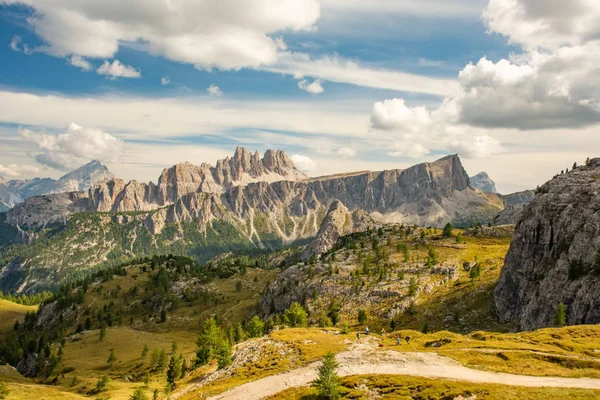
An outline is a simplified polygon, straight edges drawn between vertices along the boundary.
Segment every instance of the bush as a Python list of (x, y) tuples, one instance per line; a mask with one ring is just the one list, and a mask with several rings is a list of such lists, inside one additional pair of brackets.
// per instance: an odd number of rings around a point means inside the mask
[(0, 399), (4, 399), (7, 398), (9, 394), (9, 390), (5, 382), (1, 381), (0, 382)]
[(131, 400), (148, 400), (148, 396), (147, 396), (142, 388), (136, 388), (132, 395), (128, 398)]
[(247, 323), (246, 328), (246, 332), (249, 338), (259, 337), (263, 335), (264, 329), (264, 324), (261, 319), (257, 316), (254, 316), (251, 320), (251, 321)]

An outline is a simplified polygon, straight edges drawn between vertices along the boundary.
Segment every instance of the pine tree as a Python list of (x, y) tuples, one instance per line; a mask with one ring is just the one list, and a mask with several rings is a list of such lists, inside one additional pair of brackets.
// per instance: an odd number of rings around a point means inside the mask
[(452, 237), (452, 235), (453, 227), (451, 223), (447, 223), (444, 228), (443, 231), (443, 236), (448, 238)]
[(565, 307), (563, 303), (558, 304), (558, 308), (554, 318), (554, 325), (558, 327), (562, 327), (566, 325), (566, 316)]
[(422, 327), (422, 332), (423, 334), (427, 334), (431, 331), (430, 330), (428, 322), (425, 322), (423, 328)]
[(293, 302), (289, 308), (285, 311), (284, 316), (288, 322), (291, 327), (302, 327), (306, 326), (307, 322), (307, 314), (303, 307), (297, 302)]
[(246, 327), (246, 331), (249, 338), (259, 337), (263, 335), (264, 328), (264, 324), (258, 316), (254, 316), (251, 320), (251, 321), (247, 323)]
[(103, 341), (106, 336), (106, 325), (103, 323), (101, 326), (99, 336), (99, 340), (102, 341)]
[(325, 356), (321, 365), (318, 370), (318, 378), (313, 382), (313, 386), (317, 388), (319, 395), (323, 398), (331, 400), (336, 400), (340, 398), (339, 386), (340, 386), (339, 378), (337, 372), (338, 365), (336, 361), (333, 353), (329, 352)]
[(149, 349), (147, 345), (148, 344), (145, 344), (141, 354), (142, 361), (143, 360), (145, 361), (146, 358), (148, 353)]
[(167, 356), (165, 350), (161, 348), (158, 358), (157, 365), (156, 363), (158, 371), (162, 371), (165, 369), (167, 362)]
[(181, 376), (181, 357), (173, 354), (169, 362), (169, 366), (167, 372), (167, 389), (170, 391), (174, 390), (176, 384), (176, 380)]
[(147, 387), (148, 389), (150, 382), (151, 378), (150, 377), (150, 373), (151, 372), (147, 371), (144, 379), (144, 383), (145, 387)]
[(159, 398), (159, 393), (158, 389), (155, 389), (153, 393), (153, 400), (158, 400)]
[(131, 400), (148, 400), (148, 396), (145, 393), (143, 389), (144, 388), (139, 387), (135, 389), (133, 393), (129, 398)]
[(113, 364), (117, 361), (117, 358), (115, 354), (114, 349), (111, 349), (109, 356), (107, 360), (107, 365), (108, 363), (111, 369), (113, 368)]
[(367, 319), (367, 314), (365, 310), (361, 309), (358, 313), (358, 322), (360, 325), (364, 325), (366, 323)]
[(98, 381), (96, 385), (96, 388), (98, 392), (102, 392), (108, 390), (109, 379), (107, 375), (105, 373)]

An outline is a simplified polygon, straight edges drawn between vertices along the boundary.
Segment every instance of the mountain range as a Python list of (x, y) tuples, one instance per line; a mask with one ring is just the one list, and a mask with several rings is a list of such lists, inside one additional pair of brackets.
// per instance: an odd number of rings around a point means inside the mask
[(31, 197), (56, 193), (78, 191), (83, 191), (104, 180), (114, 179), (114, 175), (110, 172), (106, 166), (97, 161), (92, 161), (87, 164), (73, 171), (68, 173), (56, 180), (49, 178), (37, 178), (29, 180), (6, 180), (0, 176), (0, 212), (9, 210), (17, 204), (21, 203)]
[[(376, 172), (366, 171), (311, 178), (298, 171), (284, 151), (267, 150), (262, 157), (238, 146), (233, 156), (217, 161), (216, 165), (183, 163), (164, 170), (156, 183), (125, 182), (117, 178), (105, 179), (86, 190), (58, 193), (31, 197), (0, 216), (3, 233), (0, 243), (0, 289), (20, 292), (52, 288), (59, 282), (78, 277), (92, 270), (120, 262), (128, 257), (170, 253), (190, 256), (199, 261), (204, 261), (221, 252), (238, 249), (276, 248), (289, 244), (306, 242), (316, 235), (332, 203), (338, 201), (346, 216), (359, 210), (378, 223), (394, 222), (424, 226), (442, 226), (449, 222), (462, 226), (490, 221), (504, 209), (504, 203), (498, 195), (484, 193), (473, 188), (458, 156), (446, 156), (434, 162), (419, 164), (409, 168)], [(348, 232), (343, 226), (335, 232)]]

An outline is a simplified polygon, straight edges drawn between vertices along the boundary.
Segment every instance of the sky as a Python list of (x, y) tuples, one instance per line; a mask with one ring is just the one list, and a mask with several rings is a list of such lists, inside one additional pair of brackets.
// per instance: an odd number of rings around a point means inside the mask
[(300, 169), (312, 176), (352, 171), (403, 168), (457, 153), (470, 176), (486, 170), (503, 194), (536, 187), (561, 170), (600, 154), (600, 3), (596, 0), (453, 0), (371, 0), (145, 0), (0, 0), (0, 175), (7, 179), (59, 176), (93, 159), (104, 162), (119, 178), (155, 182), (163, 168), (180, 162), (211, 163), (233, 153), (237, 145), (251, 150), (284, 149)]

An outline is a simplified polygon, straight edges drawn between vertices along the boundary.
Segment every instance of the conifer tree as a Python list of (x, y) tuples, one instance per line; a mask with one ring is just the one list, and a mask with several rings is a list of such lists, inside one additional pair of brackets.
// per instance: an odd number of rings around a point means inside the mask
[(313, 386), (316, 387), (321, 397), (330, 400), (336, 400), (340, 398), (339, 386), (340, 386), (339, 378), (337, 372), (338, 365), (336, 361), (333, 353), (329, 352), (325, 356), (321, 365), (318, 370), (318, 378), (313, 382)]

